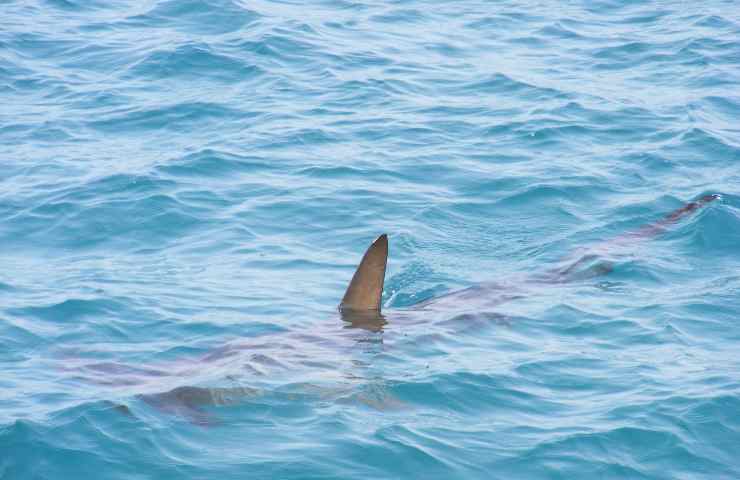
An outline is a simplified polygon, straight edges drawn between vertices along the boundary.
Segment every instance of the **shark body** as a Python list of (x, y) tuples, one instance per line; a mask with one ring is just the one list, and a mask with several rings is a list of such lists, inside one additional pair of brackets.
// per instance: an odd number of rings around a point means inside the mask
[[(427, 300), (411, 307), (410, 310), (455, 310), (466, 304), (474, 304), (483, 308), (490, 308), (514, 299), (525, 297), (534, 287), (555, 286), (565, 283), (584, 280), (610, 273), (614, 267), (614, 263), (604, 259), (627, 249), (633, 249), (639, 243), (654, 237), (664, 232), (672, 225), (710, 203), (720, 198), (720, 195), (712, 194), (703, 196), (671, 212), (659, 220), (604, 243), (594, 246), (587, 252), (574, 259), (568, 259), (562, 262), (565, 266), (527, 277), (516, 285), (487, 283), (460, 290)], [(380, 316), (384, 278), (388, 254), (388, 239), (386, 234), (381, 234), (370, 246), (365, 253), (353, 277), (339, 306), (339, 310), (346, 319), (360, 318), (366, 321), (374, 315)]]
[[(471, 287), (426, 300), (408, 308), (391, 310), (383, 314), (381, 302), (389, 250), (388, 235), (382, 234), (368, 247), (353, 276), (338, 308), (345, 327), (316, 333), (290, 332), (280, 334), (280, 340), (271, 338), (268, 345), (271, 350), (285, 350), (285, 357), (296, 356), (297, 345), (309, 345), (334, 351), (355, 347), (357, 339), (347, 342), (353, 331), (380, 332), (389, 320), (410, 324), (427, 322), (429, 312), (455, 312), (458, 317), (466, 312), (490, 312), (501, 304), (536, 294), (543, 289), (608, 274), (615, 266), (606, 258), (662, 233), (682, 219), (719, 198), (719, 195), (705, 195), (694, 201), (689, 202), (655, 222), (589, 249), (587, 253), (564, 261), (561, 267), (526, 277), (517, 285), (489, 283)], [(197, 424), (209, 424), (214, 422), (205, 407), (238, 404), (262, 394), (259, 388), (241, 386), (211, 388), (187, 386), (177, 386), (164, 392), (138, 394), (139, 399), (161, 411), (182, 416)], [(249, 340), (220, 348), (186, 365), (156, 369), (134, 369), (123, 365), (109, 364), (103, 369), (110, 375), (133, 378), (131, 384), (176, 377), (186, 377), (202, 368), (220, 369), (247, 352), (251, 362), (241, 364), (252, 369), (258, 376), (262, 367), (269, 368), (276, 367), (258, 353), (267, 346), (263, 340)], [(318, 363), (313, 356), (308, 355), (298, 363), (309, 365)], [(483, 317), (489, 320), (504, 317), (495, 313)], [(128, 408), (116, 405), (119, 410), (129, 412)], [(329, 395), (342, 395), (341, 391), (332, 391)], [(282, 365), (287, 370), (291, 365)]]

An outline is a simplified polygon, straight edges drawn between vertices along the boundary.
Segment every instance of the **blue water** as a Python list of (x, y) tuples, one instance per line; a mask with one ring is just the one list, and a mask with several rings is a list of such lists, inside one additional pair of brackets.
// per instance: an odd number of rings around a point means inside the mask
[[(421, 1), (120, 0), (13, 0), (0, 3), (0, 479), (474, 478), (529, 479), (562, 478), (740, 479), (740, 93), (740, 10), (734, 1), (430, 2)], [(657, 219), (703, 194), (722, 194), (722, 198), (650, 240), (598, 251), (614, 272), (542, 289), (492, 308), (410, 314), (407, 310), (419, 301), (491, 280), (512, 285)], [(335, 309), (365, 247), (382, 232), (389, 232), (391, 252), (384, 301), (387, 323), (383, 329), (347, 328)], [(205, 392), (214, 398), (190, 409), (186, 399)]]

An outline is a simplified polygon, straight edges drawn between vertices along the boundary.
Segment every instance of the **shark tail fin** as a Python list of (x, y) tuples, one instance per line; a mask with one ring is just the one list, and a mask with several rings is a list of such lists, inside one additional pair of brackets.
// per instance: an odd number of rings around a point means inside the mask
[(351, 281), (339, 306), (339, 311), (353, 311), (372, 310), (381, 311), (381, 299), (387, 262), (388, 250), (388, 239), (386, 234), (382, 234), (372, 243), (365, 253)]

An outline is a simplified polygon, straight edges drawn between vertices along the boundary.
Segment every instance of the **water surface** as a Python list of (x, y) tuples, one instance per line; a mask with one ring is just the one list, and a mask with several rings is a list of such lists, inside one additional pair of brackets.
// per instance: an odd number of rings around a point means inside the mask
[[(736, 446), (740, 444), (740, 195), (740, 19), (735, 2), (548, 2), (308, 1), (171, 0), (127, 1), (38, 0), (0, 4), (0, 479), (260, 478), (578, 478), (731, 479), (740, 477)], [(723, 198), (671, 228), (664, 235), (597, 258), (615, 265), (611, 274), (534, 291), (498, 306), (428, 313), (423, 322), (403, 310), (431, 297), (493, 280), (509, 287), (660, 217), (686, 202), (714, 192)], [(381, 331), (348, 328), (334, 310), (365, 247), (382, 231), (390, 234), (391, 255), (384, 299), (387, 323)], [(198, 400), (219, 404), (195, 410), (180, 406)]]

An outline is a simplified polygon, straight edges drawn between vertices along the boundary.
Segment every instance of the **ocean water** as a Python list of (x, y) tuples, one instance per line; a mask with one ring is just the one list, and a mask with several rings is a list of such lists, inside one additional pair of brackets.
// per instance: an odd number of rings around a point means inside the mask
[[(735, 1), (427, 1), (113, 0), (5, 0), (0, 5), (0, 479), (480, 478), (485, 479), (740, 479), (740, 36), (740, 8)], [(383, 300), (386, 325), (364, 328), (341, 319), (335, 309), (366, 246), (383, 231), (389, 233), (391, 254)], [(528, 279), (591, 252), (593, 266), (609, 262), (611, 273), (535, 288)], [(611, 242), (708, 193), (722, 197), (648, 240)], [(413, 309), (421, 301), (488, 282), (516, 292), (504, 303), (488, 306), (478, 301), (492, 292), (474, 288), (443, 311)]]

